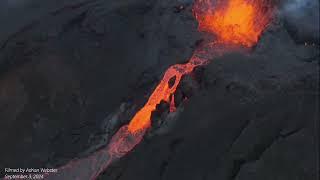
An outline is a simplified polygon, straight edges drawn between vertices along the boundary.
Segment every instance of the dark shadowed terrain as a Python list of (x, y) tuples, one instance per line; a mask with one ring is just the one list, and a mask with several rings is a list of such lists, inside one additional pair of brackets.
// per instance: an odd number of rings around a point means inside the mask
[[(58, 167), (73, 159), (85, 156), (104, 146), (114, 132), (123, 124), (129, 121), (133, 115), (145, 102), (167, 68), (173, 64), (186, 62), (205, 36), (197, 31), (197, 24), (191, 12), (192, 0), (61, 0), (52, 2), (40, 0), (5, 0), (0, 2), (0, 93), (0, 174), (4, 175), (4, 168)], [(303, 5), (297, 1), (293, 4), (281, 4), (275, 20), (263, 34), (258, 44), (248, 52), (232, 52), (211, 60), (209, 65), (197, 68), (194, 73), (183, 78), (175, 95), (178, 108), (176, 113), (169, 114), (168, 105), (163, 102), (153, 114), (153, 124), (142, 143), (126, 156), (109, 167), (98, 179), (115, 180), (230, 180), (314, 180), (319, 178), (318, 146), (319, 92), (319, 2), (310, 0)], [(299, 16), (300, 11), (307, 12)]]

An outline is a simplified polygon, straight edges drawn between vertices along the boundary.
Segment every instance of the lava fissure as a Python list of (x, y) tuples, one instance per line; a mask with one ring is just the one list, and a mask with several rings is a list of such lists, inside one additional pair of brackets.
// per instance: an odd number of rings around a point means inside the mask
[[(206, 65), (212, 57), (221, 55), (227, 52), (232, 51), (234, 47), (251, 47), (256, 44), (261, 34), (271, 20), (272, 6), (268, 0), (215, 0), (196, 0), (193, 9), (195, 17), (199, 24), (199, 30), (214, 34), (217, 38), (217, 41), (208, 43), (204, 46), (195, 50), (194, 54), (186, 64), (176, 64), (169, 67), (143, 107), (137, 112), (128, 124), (123, 126), (114, 134), (106, 148), (99, 151), (88, 157), (71, 163), (59, 169), (63, 172), (51, 176), (59, 176), (67, 171), (72, 175), (72, 173), (84, 175), (80, 179), (94, 179), (110, 165), (114, 161), (124, 156), (142, 141), (143, 137), (151, 125), (151, 118), (152, 112), (156, 110), (157, 105), (164, 101), (170, 104), (170, 112), (175, 111), (174, 94), (183, 76), (192, 72), (195, 67)], [(88, 165), (92, 168), (82, 169)]]

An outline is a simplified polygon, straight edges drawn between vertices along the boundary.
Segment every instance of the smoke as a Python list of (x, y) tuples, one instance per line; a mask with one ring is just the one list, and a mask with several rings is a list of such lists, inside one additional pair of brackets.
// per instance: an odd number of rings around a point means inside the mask
[(319, 43), (319, 0), (287, 0), (282, 3), (280, 10), (280, 14), (283, 19), (288, 30), (292, 34), (296, 40), (300, 42), (305, 41), (311, 41)]
[(304, 16), (305, 12), (306, 14), (305, 10), (309, 11), (316, 10), (317, 6), (319, 9), (319, 1), (317, 0), (292, 0), (288, 1), (288, 0), (284, 2), (283, 8), (283, 12), (287, 14), (292, 14), (293, 16), (300, 17)]

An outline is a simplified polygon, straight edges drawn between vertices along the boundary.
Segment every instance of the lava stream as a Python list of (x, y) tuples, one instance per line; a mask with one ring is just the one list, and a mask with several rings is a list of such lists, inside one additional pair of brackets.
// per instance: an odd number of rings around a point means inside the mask
[[(205, 65), (207, 61), (198, 57), (193, 56), (187, 64), (177, 64), (170, 67), (168, 69), (165, 73), (162, 79), (149, 98), (146, 104), (138, 111), (129, 124), (121, 127), (111, 139), (106, 149), (99, 150), (90, 156), (80, 160), (72, 161), (66, 165), (59, 168), (58, 173), (52, 174), (45, 174), (46, 179), (52, 179), (56, 180), (65, 179), (95, 179), (101, 172), (107, 168), (109, 164), (125, 155), (141, 142), (146, 131), (151, 126), (151, 113), (155, 110), (157, 105), (162, 101), (170, 102), (170, 98), (174, 93), (183, 75), (187, 74), (193, 71), (194, 68), (198, 66)], [(170, 86), (168, 82), (174, 78), (174, 83)]]
[[(149, 99), (142, 109), (135, 114), (128, 127), (128, 129), (132, 134), (150, 127), (151, 123), (150, 119), (151, 117), (151, 113), (155, 110), (157, 105), (163, 100), (169, 102), (170, 98), (174, 93), (183, 75), (187, 74), (193, 71), (196, 66), (203, 65), (207, 63), (207, 61), (194, 56), (190, 60), (187, 64), (177, 64), (170, 67), (165, 73), (162, 79), (159, 84), (156, 88), (151, 95)], [(170, 86), (169, 81), (174, 77), (174, 84)]]
[(125, 155), (141, 142), (145, 133), (151, 125), (151, 115), (161, 101), (165, 101), (170, 103), (170, 112), (175, 110), (173, 96), (182, 77), (187, 74), (192, 72), (195, 67), (207, 64), (213, 52), (223, 53), (232, 51), (231, 46), (251, 47), (257, 43), (259, 37), (270, 21), (272, 9), (270, 4), (270, 0), (214, 0), (196, 0), (193, 10), (196, 18), (199, 23), (199, 30), (215, 34), (217, 37), (217, 42), (224, 45), (222, 51), (209, 43), (197, 50), (187, 64), (179, 64), (173, 65), (167, 69), (162, 79), (150, 96), (146, 103), (135, 115), (128, 125), (122, 126), (111, 139), (106, 149), (103, 149), (85, 158), (73, 161), (59, 169), (58, 173), (54, 174), (47, 174), (46, 179), (95, 179), (103, 171), (107, 168), (109, 164)]

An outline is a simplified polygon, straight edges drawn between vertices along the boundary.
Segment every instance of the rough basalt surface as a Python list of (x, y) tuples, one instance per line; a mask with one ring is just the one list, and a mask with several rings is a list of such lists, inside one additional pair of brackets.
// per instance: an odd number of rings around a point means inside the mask
[[(186, 62), (190, 57), (197, 46), (201, 45), (203, 34), (197, 33), (197, 24), (192, 14), (192, 0), (67, 0), (51, 1), (35, 0), (25, 1), (21, 0), (9, 1), (0, 1), (0, 21), (3, 26), (0, 31), (0, 175), (4, 176), (4, 167), (16, 168), (59, 167), (71, 160), (85, 156), (104, 146), (121, 125), (128, 122), (134, 114), (145, 102), (167, 68), (173, 64)], [(176, 112), (170, 113), (168, 103), (162, 102), (152, 114), (152, 126), (141, 143), (129, 154), (111, 165), (98, 179), (117, 180), (231, 180), (312, 180), (318, 178), (318, 164), (319, 74), (319, 37), (317, 24), (311, 25), (307, 20), (320, 18), (313, 7), (304, 9), (308, 12), (305, 16), (293, 17), (281, 8), (276, 20), (262, 35), (257, 45), (248, 52), (231, 52), (211, 60), (207, 66), (197, 67), (193, 73), (182, 78), (175, 95)]]
[[(93, 145), (100, 144), (104, 137), (106, 125), (110, 125), (108, 117), (112, 117), (118, 111), (122, 114), (113, 127), (108, 129), (113, 132), (118, 128), (120, 123), (128, 122), (132, 113), (142, 106), (165, 70), (172, 64), (185, 62), (191, 56), (196, 42), (199, 38), (196, 22), (191, 13), (191, 4), (183, 4), (186, 9), (177, 11), (178, 1), (157, 1), (139, 0), (105, 1), (96, 0), (78, 1), (57, 1), (53, 3), (34, 0), (23, 5), (1, 4), (3, 10), (0, 19), (3, 25), (8, 21), (7, 16), (12, 19), (6, 28), (1, 28), (0, 55), (0, 140), (1, 147), (0, 162), (1, 176), (5, 167), (54, 167), (64, 164), (70, 160), (94, 151)], [(6, 6), (12, 8), (12, 12), (4, 12)], [(21, 14), (21, 19), (19, 19), (15, 13)]]

